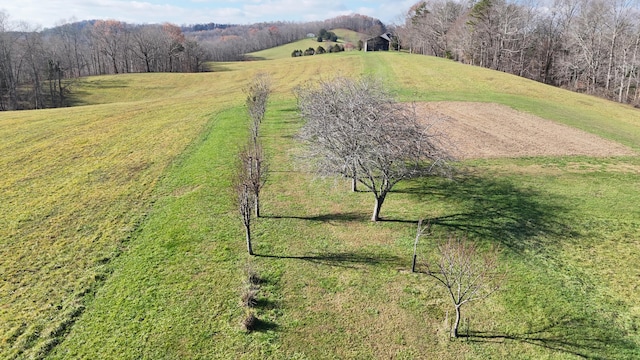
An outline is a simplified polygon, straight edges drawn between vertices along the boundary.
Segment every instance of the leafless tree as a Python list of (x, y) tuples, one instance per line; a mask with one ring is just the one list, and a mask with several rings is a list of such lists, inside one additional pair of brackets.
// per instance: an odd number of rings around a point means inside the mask
[(260, 217), (260, 194), (262, 189), (266, 182), (268, 174), (268, 164), (265, 158), (263, 149), (259, 141), (254, 141), (252, 140), (247, 149), (241, 153), (242, 162), (244, 163), (248, 171), (246, 180), (254, 202), (253, 206), (256, 218)]
[(253, 215), (254, 197), (250, 187), (250, 169), (252, 165), (249, 161), (250, 155), (246, 149), (239, 153), (239, 162), (234, 180), (234, 186), (238, 208), (245, 231), (247, 248), (249, 255), (253, 255), (251, 232), (251, 224)]
[(271, 90), (271, 82), (269, 76), (263, 73), (258, 73), (245, 90), (246, 96), (246, 104), (250, 119), (250, 128), (251, 138), (247, 148), (241, 156), (246, 157), (243, 161), (246, 165), (248, 169), (248, 176), (247, 180), (254, 199), (255, 216), (260, 217), (260, 193), (266, 181), (268, 173), (267, 164), (262, 146), (259, 139), (259, 132), (260, 126), (265, 116), (267, 103)]
[(124, 23), (114, 20), (99, 20), (94, 23), (92, 34), (96, 44), (98, 45), (98, 51), (102, 54), (108, 56), (114, 73), (117, 74), (125, 69), (120, 68), (119, 60), (122, 56), (122, 53), (126, 47), (126, 45), (123, 40), (126, 32), (126, 27)]
[(21, 71), (21, 67), (22, 61), (19, 61), (18, 50), (16, 45), (19, 41), (20, 33), (16, 31), (15, 25), (10, 21), (9, 16), (6, 12), (0, 10), (0, 106), (2, 110), (14, 110), (18, 108), (19, 94), (18, 95), (19, 81), (19, 75)]
[(461, 307), (470, 302), (485, 299), (499, 289), (505, 277), (505, 273), (499, 271), (498, 254), (495, 250), (480, 252), (473, 242), (451, 236), (447, 241), (438, 246), (438, 259), (432, 264), (428, 264), (427, 274), (436, 280), (438, 284), (442, 285), (447, 292), (455, 309), (456, 317), (451, 329), (451, 337), (458, 337), (458, 331), (461, 318)]
[[(307, 144), (309, 159), (313, 161), (321, 174), (336, 174), (351, 178), (353, 184), (359, 183), (375, 196), (375, 204), (371, 221), (379, 221), (381, 206), (392, 188), (400, 181), (411, 178), (437, 174), (449, 174), (451, 157), (446, 150), (440, 134), (431, 132), (429, 124), (424, 124), (419, 121), (416, 113), (403, 104), (397, 103), (379, 81), (364, 77), (358, 80), (347, 78), (339, 78), (329, 81), (321, 81), (317, 87), (310, 86), (298, 88), (296, 92), (300, 114), (306, 121), (300, 132), (300, 138)], [(434, 118), (426, 121), (439, 121)]]
[(135, 28), (132, 34), (131, 50), (135, 56), (142, 61), (146, 72), (152, 72), (159, 71), (159, 63), (161, 55), (161, 50), (160, 49), (164, 33), (162, 29), (159, 25), (149, 25)]
[(52, 55), (52, 60), (60, 63), (60, 67), (68, 72), (68, 76), (79, 77), (88, 74), (87, 53), (88, 52), (87, 41), (78, 23), (67, 22), (63, 22), (53, 29), (51, 36), (47, 38), (47, 44)]
[(431, 234), (430, 233), (431, 227), (431, 223), (429, 220), (426, 225), (423, 226), (423, 219), (418, 220), (416, 235), (414, 242), (414, 247), (412, 263), (412, 272), (416, 272), (417, 256), (417, 250), (419, 239), (423, 236)]
[(405, 27), (408, 31), (399, 31), (405, 46), (409, 48), (414, 52), (442, 57), (453, 57), (454, 51), (452, 41), (452, 33), (455, 29), (456, 23), (463, 14), (464, 6), (462, 3), (450, 0), (432, 0), (428, 1), (421, 1), (412, 6), (407, 13), (406, 18)]
[(259, 127), (265, 116), (268, 99), (271, 93), (271, 81), (268, 74), (262, 73), (258, 73), (245, 90), (246, 98), (246, 105), (251, 121), (250, 127), (252, 139), (256, 144), (259, 136)]

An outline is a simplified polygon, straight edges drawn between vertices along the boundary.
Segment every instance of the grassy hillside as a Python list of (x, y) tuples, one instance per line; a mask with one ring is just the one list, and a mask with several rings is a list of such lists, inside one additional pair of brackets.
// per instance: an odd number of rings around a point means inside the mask
[[(296, 50), (301, 50), (303, 51), (309, 48), (317, 49), (320, 45), (328, 51), (330, 47), (335, 45), (337, 43), (342, 45), (351, 44), (355, 46), (357, 45), (357, 41), (367, 36), (350, 30), (343, 29), (333, 30), (339, 37), (337, 42), (326, 41), (318, 42), (316, 38), (309, 38), (301, 40), (281, 46), (248, 54), (248, 57), (259, 60), (269, 60), (282, 59), (290, 57), (292, 52)], [(327, 56), (332, 54), (323, 54)]]
[[(339, 74), (371, 74), (384, 78), (403, 100), (495, 101), (613, 139), (640, 150), (640, 113), (632, 108), (534, 83), (501, 73), (422, 56), (387, 53), (355, 53), (214, 65), (215, 73), (130, 75), (86, 79), (77, 88), (77, 103), (87, 105), (71, 109), (0, 114), (0, 166), (7, 171), (0, 183), (3, 200), (0, 204), (0, 275), (0, 357), (101, 358), (358, 358), (614, 358), (627, 359), (640, 357), (638, 267), (640, 252), (640, 161), (639, 157), (599, 159), (582, 157), (481, 160), (467, 162), (468, 175), (456, 182), (424, 179), (404, 183), (387, 199), (381, 215), (388, 220), (373, 225), (367, 220), (374, 201), (369, 193), (348, 193), (348, 185), (338, 180), (320, 180), (300, 171), (294, 160), (296, 145), (293, 137), (298, 127), (291, 88), (307, 80)], [(449, 341), (445, 320), (451, 311), (441, 291), (424, 274), (408, 274), (416, 219), (433, 218), (435, 235), (420, 243), (421, 259), (433, 251), (435, 241), (453, 230), (482, 244), (495, 243), (503, 247), (501, 262), (510, 271), (503, 291), (463, 312), (471, 338)], [(275, 89), (262, 132), (272, 165), (263, 201), (264, 215), (255, 225), (255, 258), (246, 256), (241, 226), (230, 193), (230, 171), (237, 148), (245, 139), (247, 122), (241, 89), (258, 70), (271, 73)], [(241, 283), (248, 263), (263, 277), (258, 310), (260, 330), (246, 335), (238, 326), (244, 312), (239, 305)]]
[(356, 45), (359, 40), (363, 41), (372, 36), (346, 29), (334, 29), (333, 31), (339, 38), (342, 43), (350, 43)]

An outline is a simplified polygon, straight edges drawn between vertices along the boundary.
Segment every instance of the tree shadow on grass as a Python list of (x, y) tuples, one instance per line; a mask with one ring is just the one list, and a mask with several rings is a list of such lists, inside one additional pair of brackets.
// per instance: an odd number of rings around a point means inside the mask
[[(297, 114), (299, 110), (297, 107), (288, 107), (280, 109), (279, 109), (276, 111), (287, 113), (287, 112), (291, 113), (295, 113)], [(296, 119), (297, 120), (298, 120), (297, 116)]]
[(251, 55), (247, 55), (245, 54), (242, 60), (245, 61), (261, 61), (268, 60), (264, 57), (255, 56)]
[(469, 234), (473, 234), (496, 241), (516, 252), (521, 252), (527, 249), (537, 249), (546, 245), (552, 240), (575, 237), (579, 234), (571, 228), (567, 215), (570, 210), (563, 204), (561, 199), (534, 189), (521, 187), (507, 179), (499, 179), (470, 176), (458, 181), (436, 182), (431, 179), (420, 179), (412, 181), (402, 192), (412, 195), (427, 203), (436, 199), (454, 204), (465, 211), (424, 219), (432, 224)]
[(496, 332), (468, 331), (460, 336), (469, 341), (483, 343), (500, 343), (506, 341), (514, 341), (533, 345), (587, 359), (630, 358), (640, 358), (640, 350), (634, 342), (624, 338), (620, 332), (605, 321), (596, 317), (583, 317), (573, 318), (569, 316), (565, 316), (557, 320), (527, 332), (514, 334), (507, 334)]
[(279, 307), (281, 305), (277, 302), (263, 297), (256, 299), (256, 303), (255, 307), (265, 309), (275, 309)]
[(266, 218), (277, 219), (294, 219), (314, 221), (322, 222), (326, 223), (343, 222), (361, 221), (366, 218), (366, 214), (357, 212), (347, 212), (345, 213), (337, 213), (323, 214), (312, 216), (298, 216), (276, 215), (267, 215), (262, 217)]
[(374, 255), (354, 252), (328, 252), (326, 253), (298, 256), (281, 255), (255, 254), (259, 257), (283, 259), (287, 259), (300, 260), (322, 265), (347, 268), (354, 268), (360, 264), (371, 266), (375, 266), (385, 264), (394, 265), (407, 264), (402, 263), (399, 257), (391, 255), (378, 254)]
[(256, 323), (254, 325), (252, 329), (253, 332), (260, 332), (273, 331), (277, 330), (279, 326), (275, 323), (270, 321), (260, 319), (256, 319)]

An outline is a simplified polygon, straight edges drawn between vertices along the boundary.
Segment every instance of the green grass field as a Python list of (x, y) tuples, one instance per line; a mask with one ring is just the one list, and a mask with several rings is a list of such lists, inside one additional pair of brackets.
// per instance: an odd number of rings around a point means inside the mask
[[(292, 137), (300, 125), (291, 88), (306, 81), (338, 75), (372, 74), (383, 79), (405, 101), (451, 100), (497, 102), (600, 135), (640, 150), (640, 111), (629, 107), (560, 90), (504, 74), (434, 58), (395, 53), (364, 54), (355, 52), (292, 59), (284, 50), (275, 60), (213, 64), (213, 73), (124, 75), (83, 79), (75, 88), (77, 108), (0, 114), (0, 167), (5, 170), (0, 183), (0, 358), (107, 358), (122, 359), (249, 358), (306, 359), (427, 358), (462, 359), (508, 358), (539, 359), (610, 358), (631, 359), (640, 357), (640, 269), (640, 157), (600, 158), (577, 157), (476, 160), (463, 163), (467, 174), (456, 181), (424, 179), (401, 183), (384, 204), (381, 223), (368, 222), (374, 199), (367, 193), (350, 193), (343, 180), (321, 180), (301, 171), (294, 159), (298, 145)], [(446, 321), (452, 312), (442, 292), (425, 274), (409, 274), (415, 223), (420, 218), (432, 218), (435, 234), (419, 244), (421, 260), (433, 251), (436, 242), (452, 231), (483, 244), (499, 244), (508, 279), (500, 293), (465, 309), (462, 331), (474, 336), (450, 341)], [(263, 196), (263, 217), (254, 224), (256, 258), (246, 255), (241, 224), (236, 212), (230, 187), (235, 154), (246, 138), (248, 121), (241, 90), (257, 72), (270, 73), (275, 88), (261, 134), (271, 162), (271, 174)], [(259, 330), (246, 335), (241, 329), (240, 289), (247, 265), (255, 267), (263, 279), (258, 306)]]

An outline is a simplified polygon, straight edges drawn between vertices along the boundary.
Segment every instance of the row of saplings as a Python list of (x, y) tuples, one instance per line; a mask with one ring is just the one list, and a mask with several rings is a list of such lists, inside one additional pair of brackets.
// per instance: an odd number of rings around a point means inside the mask
[[(448, 146), (446, 138), (431, 131), (433, 123), (443, 120), (432, 114), (428, 120), (420, 120), (414, 108), (397, 102), (379, 81), (366, 77), (355, 79), (340, 77), (300, 87), (295, 90), (300, 116), (305, 121), (298, 135), (305, 148), (304, 164), (311, 164), (319, 175), (350, 178), (352, 191), (357, 191), (360, 185), (376, 198), (371, 221), (380, 221), (380, 210), (388, 194), (398, 182), (416, 177), (439, 176), (451, 177), (454, 171), (453, 158), (447, 150)], [(462, 307), (469, 302), (485, 298), (497, 290), (504, 280), (505, 272), (499, 270), (498, 252), (495, 248), (480, 250), (468, 239), (451, 236), (438, 246), (437, 256), (428, 262), (426, 273), (445, 289), (455, 310), (456, 317), (451, 328), (451, 337), (458, 337)], [(251, 232), (252, 217), (260, 217), (260, 191), (266, 182), (267, 168), (259, 136), (259, 127), (264, 117), (268, 98), (271, 90), (268, 75), (257, 75), (247, 89), (247, 106), (251, 122), (251, 136), (239, 156), (240, 162), (235, 180), (238, 205), (245, 229), (248, 254), (253, 255)], [(430, 232), (431, 224), (419, 221), (414, 245), (412, 272), (416, 270), (417, 247), (419, 239)], [(253, 312), (249, 310), (243, 322), (244, 329), (251, 331), (257, 320)]]
[(304, 51), (298, 49), (293, 51), (290, 56), (292, 57), (310, 56), (319, 54), (332, 53), (342, 52), (345, 50), (343, 46), (339, 44), (335, 44), (329, 47), (327, 51), (323, 46), (319, 46), (315, 49), (312, 47), (310, 47)]

